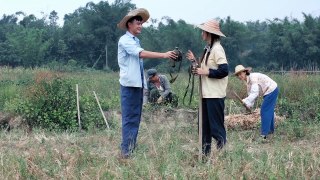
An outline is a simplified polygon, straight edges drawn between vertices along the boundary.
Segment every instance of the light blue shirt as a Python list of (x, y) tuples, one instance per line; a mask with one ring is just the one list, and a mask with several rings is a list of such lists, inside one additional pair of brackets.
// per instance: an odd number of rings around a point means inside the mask
[(118, 44), (118, 63), (120, 70), (120, 77), (119, 81), (122, 86), (131, 87), (142, 87), (142, 83), (143, 83), (145, 88), (146, 88), (146, 80), (144, 76), (143, 75), (143, 63), (142, 58), (139, 57), (140, 52), (144, 50), (140, 45), (139, 39), (127, 31), (124, 35), (120, 37)]

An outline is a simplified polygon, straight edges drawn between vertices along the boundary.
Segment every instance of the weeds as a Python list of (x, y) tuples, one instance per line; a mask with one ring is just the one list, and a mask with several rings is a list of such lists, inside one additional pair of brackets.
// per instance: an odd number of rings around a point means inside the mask
[[(184, 106), (180, 103), (186, 86), (186, 77), (180, 75), (181, 80), (172, 85), (174, 91), (179, 97), (179, 108), (187, 108), (192, 110), (180, 112), (179, 116), (171, 117), (175, 109), (168, 107), (160, 107), (156, 108), (148, 107), (144, 108), (144, 114), (138, 137), (138, 146), (131, 159), (125, 162), (117, 159), (121, 137), (121, 122), (117, 113), (111, 114), (120, 108), (118, 75), (114, 73), (90, 72), (77, 72), (58, 74), (69, 79), (64, 85), (57, 83), (57, 89), (51, 92), (62, 92), (58, 89), (71, 82), (70, 89), (62, 90), (74, 93), (74, 84), (79, 84), (82, 117), (87, 131), (49, 131), (39, 128), (34, 128), (33, 133), (27, 134), (22, 130), (14, 129), (9, 133), (0, 130), (0, 179), (319, 179), (320, 175), (319, 122), (319, 95), (320, 79), (317, 75), (308, 78), (291, 76), (271, 76), (279, 84), (280, 94), (277, 106), (277, 112), (287, 116), (287, 120), (277, 126), (274, 136), (267, 142), (259, 142), (259, 129), (247, 130), (228, 130), (228, 142), (224, 150), (218, 151), (214, 149), (207, 162), (199, 162), (197, 155), (197, 119), (191, 114), (195, 114), (197, 105), (197, 89), (190, 107)], [(19, 101), (14, 99), (20, 94), (30, 95), (25, 90), (34, 82), (34, 78), (38, 72), (43, 72), (43, 69), (28, 70), (18, 69), (1, 69), (2, 78), (0, 82), (2, 86), (0, 100), (8, 110), (13, 109), (19, 105)], [(111, 129), (106, 131), (104, 123), (93, 96), (92, 91), (97, 92), (103, 109), (108, 112), (107, 116)], [(226, 98), (226, 113), (235, 113), (242, 112), (238, 103)], [(242, 97), (243, 85), (233, 77), (229, 77), (233, 87)], [(44, 91), (46, 95), (50, 95), (50, 91)], [(24, 80), (18, 80), (25, 74)]]

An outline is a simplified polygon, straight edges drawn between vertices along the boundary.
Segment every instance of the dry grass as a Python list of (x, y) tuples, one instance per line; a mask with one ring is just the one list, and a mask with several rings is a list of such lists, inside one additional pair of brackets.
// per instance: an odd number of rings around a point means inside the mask
[[(9, 133), (1, 132), (0, 137), (0, 179), (239, 179), (246, 178), (253, 179), (278, 178), (299, 179), (303, 178), (316, 179), (320, 176), (320, 155), (319, 126), (310, 126), (306, 127), (309, 134), (302, 139), (290, 140), (287, 127), (279, 126), (274, 137), (266, 142), (260, 142), (258, 129), (251, 130), (233, 131), (228, 128), (228, 144), (223, 151), (213, 150), (212, 156), (204, 163), (197, 161), (197, 130), (196, 113), (191, 110), (158, 109), (144, 114), (144, 119), (141, 124), (137, 150), (131, 159), (124, 161), (118, 159), (121, 132), (119, 128), (108, 131), (69, 133), (53, 133), (35, 130), (31, 135), (19, 130), (14, 130)], [(120, 124), (118, 113), (110, 113)]]
[[(319, 78), (276, 76), (281, 91), (276, 110), (291, 116), (277, 125), (274, 136), (266, 141), (260, 139), (258, 126), (261, 118), (258, 114), (242, 115), (243, 109), (237, 101), (226, 99), (226, 114), (232, 115), (226, 120), (228, 142), (226, 148), (222, 151), (213, 150), (207, 162), (198, 162), (198, 144), (196, 108), (198, 104), (196, 91), (191, 104), (193, 110), (162, 108), (154, 109), (145, 107), (138, 138), (138, 147), (130, 160), (124, 161), (117, 159), (121, 140), (120, 115), (117, 111), (111, 111), (106, 113), (107, 118), (113, 125), (110, 131), (93, 130), (86, 132), (49, 132), (35, 129), (29, 134), (19, 129), (14, 129), (10, 132), (0, 131), (0, 179), (157, 179), (320, 179), (320, 124), (316, 120), (319, 116), (319, 92), (315, 91), (319, 85)], [(119, 110), (119, 86), (113, 84), (118, 84), (118, 73), (109, 74), (88, 72), (67, 75), (78, 80), (82, 93), (95, 91), (104, 96), (98, 97), (107, 100), (107, 107)], [(34, 71), (0, 69), (1, 78), (8, 80), (7, 88), (3, 88), (0, 99), (3, 103), (21, 92), (15, 84), (29, 82), (30, 77), (34, 77)], [(186, 86), (186, 76), (181, 75), (173, 88), (181, 100)], [(243, 87), (236, 78), (230, 78), (230, 87), (237, 92), (240, 96), (244, 96)], [(311, 87), (304, 91), (302, 87)], [(312, 111), (300, 108), (311, 108)], [(14, 86), (9, 85), (14, 81)], [(257, 102), (257, 107), (262, 102)], [(304, 118), (299, 118), (301, 113)]]

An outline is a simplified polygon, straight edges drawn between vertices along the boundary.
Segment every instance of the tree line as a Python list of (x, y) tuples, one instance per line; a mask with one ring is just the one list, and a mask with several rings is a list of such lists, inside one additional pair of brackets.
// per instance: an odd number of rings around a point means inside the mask
[[(8, 15), (3, 15), (0, 19), (0, 65), (14, 67), (20, 66), (29, 67), (47, 66), (51, 64), (58, 64), (63, 65), (70, 64), (98, 69), (108, 68), (114, 71), (118, 71), (117, 58), (117, 41), (125, 32), (117, 28), (117, 24), (127, 13), (131, 9), (137, 7), (129, 0), (116, 0), (111, 4), (107, 1), (101, 1), (97, 3), (90, 2), (63, 17), (64, 23), (62, 27), (57, 24), (59, 17), (56, 11), (37, 19), (33, 14), (28, 15), (21, 11)], [(221, 40), (226, 52), (227, 58), (231, 68), (239, 64), (267, 70), (290, 69), (307, 69), (320, 67), (320, 17), (316, 17), (303, 13), (303, 21), (289, 18), (260, 21), (254, 21), (240, 22), (233, 20), (229, 17), (220, 20), (221, 31), (227, 36)], [(165, 15), (162, 19), (150, 19), (151, 25), (144, 28), (140, 37), (142, 47), (148, 50), (164, 52), (178, 47), (184, 52), (191, 48), (199, 57), (203, 50), (204, 44), (201, 38), (201, 31), (193, 25), (181, 20), (176, 21)], [(166, 61), (156, 60), (145, 60), (145, 68), (157, 67), (165, 69), (167, 65)]]

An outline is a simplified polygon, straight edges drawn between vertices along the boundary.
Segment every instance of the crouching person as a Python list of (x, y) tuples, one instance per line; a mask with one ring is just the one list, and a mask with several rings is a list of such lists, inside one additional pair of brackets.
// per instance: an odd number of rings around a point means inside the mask
[(178, 99), (176, 95), (171, 91), (171, 89), (169, 81), (165, 75), (158, 74), (156, 69), (149, 69), (147, 72), (148, 79), (147, 82), (147, 86), (148, 90), (146, 94), (147, 98), (150, 103), (165, 104), (165, 105), (170, 104), (174, 107), (177, 107), (178, 103)]

